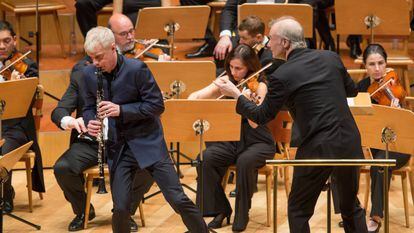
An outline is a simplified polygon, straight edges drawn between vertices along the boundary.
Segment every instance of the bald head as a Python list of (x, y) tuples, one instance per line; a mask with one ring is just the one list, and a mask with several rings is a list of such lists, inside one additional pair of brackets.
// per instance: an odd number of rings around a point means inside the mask
[(108, 27), (111, 29), (115, 36), (115, 42), (121, 53), (122, 52), (123, 53), (130, 50), (134, 47), (134, 43), (135, 39), (134, 34), (135, 30), (133, 25), (130, 19), (126, 16), (118, 13), (111, 16), (108, 22)]
[(295, 18), (289, 17), (282, 17), (280, 18), (275, 20), (271, 22), (271, 27), (276, 33), (282, 37), (283, 37), (290, 41), (291, 45), (291, 49), (300, 48), (304, 48), (306, 47), (306, 43), (304, 39), (304, 36), (303, 29), (299, 22), (294, 19)]

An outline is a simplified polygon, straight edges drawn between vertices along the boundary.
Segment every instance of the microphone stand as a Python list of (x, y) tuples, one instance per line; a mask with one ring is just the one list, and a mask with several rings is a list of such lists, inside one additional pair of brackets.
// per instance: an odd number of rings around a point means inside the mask
[(40, 66), (39, 62), (40, 60), (40, 53), (39, 49), (40, 47), (39, 30), (39, 0), (36, 0), (36, 4), (35, 19), (35, 26), (36, 46), (36, 63)]

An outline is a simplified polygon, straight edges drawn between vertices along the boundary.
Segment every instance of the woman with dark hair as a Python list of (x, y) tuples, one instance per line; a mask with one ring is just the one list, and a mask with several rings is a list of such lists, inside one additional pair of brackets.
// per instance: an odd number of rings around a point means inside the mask
[[(245, 230), (249, 220), (249, 212), (256, 182), (257, 169), (265, 165), (265, 160), (273, 158), (275, 150), (274, 141), (269, 129), (264, 125), (257, 125), (243, 117), (241, 127), (241, 134), (240, 141), (216, 142), (206, 143), (206, 149), (203, 153), (204, 159), (202, 164), (203, 168), (203, 181), (198, 180), (198, 191), (202, 181), (203, 187), (203, 201), (197, 192), (197, 203), (203, 202), (204, 209), (203, 215), (207, 217), (215, 217), (207, 226), (211, 228), (220, 228), (224, 219), (226, 218), (229, 225), (232, 211), (230, 204), (222, 187), (221, 182), (226, 171), (230, 165), (235, 164), (237, 172), (236, 185), (237, 192), (235, 203), (235, 216), (232, 228), (233, 232), (240, 232)], [(238, 45), (235, 49), (230, 52), (226, 58), (225, 63), (225, 67), (227, 74), (227, 78), (237, 85), (250, 75), (259, 70), (261, 66), (258, 58), (254, 50), (246, 45)], [(191, 94), (188, 99), (215, 99), (222, 94), (216, 85), (212, 84), (204, 88)], [(254, 90), (256, 99), (260, 105), (267, 92), (267, 86), (263, 76), (259, 76), (258, 81), (257, 90)]]
[[(359, 82), (357, 85), (360, 92), (367, 92), (368, 88), (372, 83), (381, 81), (386, 74), (387, 58), (387, 54), (384, 48), (379, 44), (372, 44), (367, 47), (363, 53), (363, 60), (368, 76)], [(380, 167), (372, 166), (370, 170), (371, 182), (371, 200), (372, 206), (371, 208), (370, 219), (367, 224), (368, 230), (369, 233), (379, 232), (381, 225), (381, 220), (383, 216), (383, 184), (384, 186), (383, 177), (383, 172)], [(396, 159), (397, 163), (395, 167), (389, 167), (390, 174), (394, 170), (396, 170), (404, 166), (410, 160), (410, 156), (411, 155), (393, 152), (389, 152), (389, 159)], [(385, 151), (376, 149), (370, 149), (374, 159), (385, 159)], [(398, 98), (396, 102), (392, 102), (392, 106), (396, 107), (400, 106)], [(388, 181), (389, 183), (391, 179), (391, 174)], [(377, 102), (372, 99), (373, 104)]]

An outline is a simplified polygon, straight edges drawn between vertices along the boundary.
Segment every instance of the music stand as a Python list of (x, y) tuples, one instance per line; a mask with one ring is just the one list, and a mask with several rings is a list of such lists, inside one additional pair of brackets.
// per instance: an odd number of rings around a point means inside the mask
[[(2, 132), (1, 125), (1, 121), (4, 120), (18, 118), (26, 116), (35, 93), (38, 82), (38, 78), (27, 78), (19, 80), (12, 81), (8, 81), (0, 83), (0, 139), (2, 138), (1, 133)], [(11, 152), (4, 156), (1, 160), (4, 164), (0, 164), (4, 166), (9, 172), (12, 167), (18, 160), (21, 156), (16, 158), (18, 159), (15, 162), (15, 157), (7, 158), (7, 155), (14, 153), (26, 152), (33, 142), (29, 142), (23, 146)], [(7, 215), (13, 218), (31, 226), (39, 230), (41, 227), (28, 221), (9, 213), (5, 215)], [(1, 197), (2, 199), (3, 189), (3, 183), (6, 180), (1, 180)], [(1, 210), (0, 216), (2, 223), (3, 210), (3, 206), (1, 205), (0, 212)], [(26, 150), (23, 149), (27, 146)], [(3, 200), (1, 199), (2, 203), (3, 205)], [(2, 226), (0, 229), (2, 232)]]
[[(410, 36), (410, 28), (409, 24), (410, 20), (409, 5), (407, 0), (395, 0), (391, 1), (387, 0), (366, 0), (362, 1), (358, 0), (336, 0), (335, 4), (336, 24), (337, 35), (370, 35), (372, 44), (374, 40), (374, 34), (384, 36)], [(339, 50), (339, 38), (337, 38), (338, 52)]]
[[(170, 98), (179, 99), (185, 99), (193, 92), (201, 89), (211, 84), (215, 78), (216, 69), (215, 64), (211, 61), (170, 61), (166, 62), (148, 61), (146, 63), (151, 71), (156, 81), (162, 92)], [(180, 169), (180, 165), (184, 164), (188, 164), (192, 165), (192, 163), (180, 163), (180, 156), (182, 156), (191, 162), (192, 159), (180, 152), (180, 145), (179, 141), (171, 141), (169, 153), (176, 153), (176, 162), (177, 173), (181, 179), (182, 175)], [(196, 193), (194, 189), (183, 183), (183, 186)], [(158, 191), (144, 198), (147, 199), (161, 192)], [(176, 150), (174, 150), (173, 142), (176, 142)], [(175, 74), (177, 75), (170, 75)]]
[(161, 118), (166, 140), (172, 141), (193, 142), (199, 142), (199, 161), (198, 165), (200, 169), (199, 179), (201, 189), (199, 192), (200, 210), (203, 215), (203, 165), (203, 144), (207, 141), (240, 141), (240, 132), (241, 116), (237, 114), (235, 110), (236, 106), (236, 100), (187, 100), (175, 99), (165, 101), (165, 111)]
[(206, 6), (180, 6), (178, 7), (153, 7), (141, 9), (138, 14), (135, 34), (137, 38), (146, 39), (151, 39), (155, 38), (160, 39), (169, 39), (170, 57), (174, 58), (174, 48), (175, 39), (187, 39), (200, 38), (204, 37), (205, 29), (207, 25), (210, 12), (210, 7)]
[(262, 4), (246, 3), (238, 6), (238, 25), (244, 19), (249, 16), (253, 15), (257, 16), (262, 19), (265, 24), (265, 34), (268, 34), (270, 30), (269, 26), (269, 22), (282, 16), (291, 16), (295, 18), (303, 27), (304, 33), (305, 38), (313, 38), (313, 9), (310, 5), (306, 4)]
[[(380, 149), (386, 151), (386, 159), (388, 159), (388, 153), (391, 151), (409, 154), (414, 154), (414, 146), (413, 142), (414, 138), (412, 134), (414, 122), (414, 112), (404, 109), (399, 109), (386, 106), (377, 105), (373, 105), (373, 115), (360, 115), (354, 116), (356, 122), (361, 133), (362, 145), (372, 148)], [(384, 195), (384, 232), (389, 233), (389, 224), (388, 219), (389, 217), (388, 195)], [(388, 169), (384, 169), (384, 193), (388, 194)]]

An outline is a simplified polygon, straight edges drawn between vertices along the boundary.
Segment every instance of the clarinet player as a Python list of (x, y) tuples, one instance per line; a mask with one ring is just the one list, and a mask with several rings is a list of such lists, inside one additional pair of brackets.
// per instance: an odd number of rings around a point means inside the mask
[[(112, 228), (114, 232), (129, 232), (128, 222), (129, 216), (129, 207), (132, 196), (130, 192), (133, 175), (135, 171), (145, 169), (149, 171), (160, 188), (165, 198), (176, 212), (181, 215), (183, 221), (190, 232), (207, 232), (207, 227), (200, 212), (189, 198), (185, 194), (179, 181), (168, 153), (159, 116), (164, 110), (163, 98), (160, 90), (147, 66), (143, 62), (118, 55), (116, 51), (114, 35), (109, 28), (97, 27), (90, 30), (86, 37), (84, 47), (86, 52), (93, 59), (93, 65), (86, 67), (83, 71), (85, 86), (84, 98), (85, 104), (83, 115), (90, 135), (96, 136), (102, 127), (101, 123), (95, 119), (95, 115), (108, 118), (108, 164), (110, 169), (112, 197), (114, 204), (114, 209), (112, 219)], [(96, 108), (96, 77), (94, 73), (97, 68), (101, 68), (105, 77), (104, 81), (105, 99)]]

